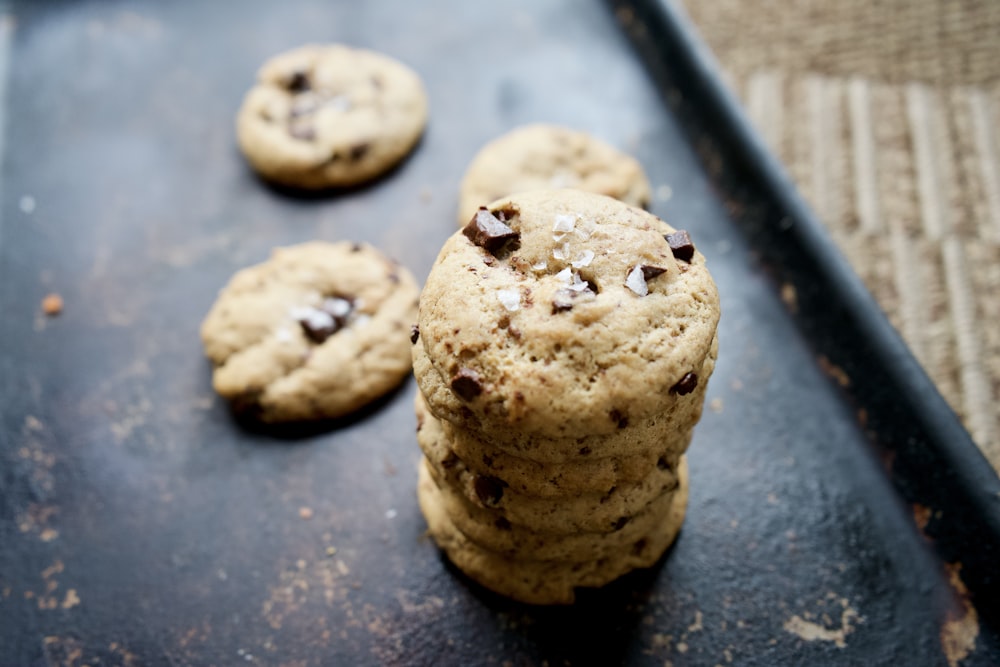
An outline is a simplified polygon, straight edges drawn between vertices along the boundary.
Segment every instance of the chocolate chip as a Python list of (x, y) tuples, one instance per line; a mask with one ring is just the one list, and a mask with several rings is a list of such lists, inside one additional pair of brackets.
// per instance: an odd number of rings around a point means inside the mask
[(498, 529), (507, 531), (511, 530), (512, 526), (510, 522), (504, 517), (500, 517), (495, 520), (495, 525)]
[(315, 128), (310, 125), (298, 123), (289, 125), (289, 134), (294, 138), (304, 141), (314, 141), (316, 137)]
[(311, 85), (308, 72), (303, 70), (297, 70), (292, 73), (287, 83), (287, 86), (290, 91), (298, 93), (310, 90)]
[(628, 427), (628, 418), (622, 413), (618, 409), (613, 409), (609, 414), (610, 419), (617, 424), (618, 428), (622, 429)]
[(495, 256), (507, 243), (518, 238), (518, 234), (501, 220), (493, 215), (486, 207), (481, 207), (470, 221), (463, 229), (463, 233), (472, 243), (485, 249)]
[(317, 308), (308, 307), (301, 309), (295, 314), (295, 318), (301, 325), (305, 334), (319, 345), (346, 325), (353, 308), (353, 299), (338, 297), (329, 297)]
[(410, 339), (412, 344), (416, 344), (419, 338), (419, 327), (416, 323), (411, 326), (411, 332)]
[(687, 231), (683, 230), (679, 230), (674, 233), (664, 235), (665, 239), (668, 243), (675, 258), (688, 262), (693, 258), (695, 248)]
[(665, 457), (660, 457), (657, 461), (657, 467), (661, 470), (665, 471), (670, 469), (669, 463)]
[(667, 269), (659, 267), (647, 265), (642, 265), (641, 269), (644, 280), (648, 281), (662, 274), (667, 271)]
[(483, 475), (476, 475), (474, 481), (474, 489), (477, 496), (483, 505), (490, 506), (496, 506), (502, 499), (504, 492), (505, 483), (501, 480), (495, 477)]
[(698, 383), (698, 378), (696, 374), (688, 372), (670, 389), (670, 393), (675, 393), (681, 395), (686, 395), (694, 391)]
[(479, 374), (475, 371), (471, 369), (462, 367), (451, 379), (451, 389), (461, 398), (466, 401), (470, 401), (481, 394), (483, 390)]
[(616, 520), (613, 526), (613, 530), (616, 531), (621, 530), (624, 526), (628, 524), (631, 518), (627, 516), (623, 516)]
[(351, 147), (350, 149), (349, 156), (352, 161), (360, 160), (366, 154), (370, 148), (370, 144), (366, 143), (361, 143)]

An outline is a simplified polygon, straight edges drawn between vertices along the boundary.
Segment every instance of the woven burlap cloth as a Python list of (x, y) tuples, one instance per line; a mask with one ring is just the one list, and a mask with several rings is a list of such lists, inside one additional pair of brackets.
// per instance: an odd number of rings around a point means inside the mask
[(837, 243), (993, 465), (1000, 470), (1000, 1), (988, 0), (684, 0), (684, 8), (715, 55), (759, 131), (780, 158)]

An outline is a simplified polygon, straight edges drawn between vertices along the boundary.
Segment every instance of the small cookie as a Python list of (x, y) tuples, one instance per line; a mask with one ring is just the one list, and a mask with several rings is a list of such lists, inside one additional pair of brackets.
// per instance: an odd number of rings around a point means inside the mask
[(419, 339), (414, 347), (414, 373), (433, 414), (458, 426), (486, 433), (496, 444), (528, 435), (560, 439), (609, 435), (664, 411), (675, 411), (678, 423), (691, 423), (690, 416), (702, 408), (695, 391), (709, 379), (698, 374), (713, 350), (719, 314), (718, 293), (703, 259), (686, 236), (655, 216), (605, 196), (571, 190), (522, 193), (493, 203), (445, 242), (420, 296)]
[(500, 198), (520, 192), (544, 189), (571, 188), (610, 196), (633, 206), (645, 208), (650, 200), (650, 186), (642, 167), (636, 160), (598, 139), (585, 133), (554, 125), (534, 124), (517, 128), (485, 145), (472, 160), (461, 183), (458, 221), (464, 226), (480, 207)]
[(312, 189), (351, 186), (371, 179), (391, 168), (410, 152), (422, 133), (427, 119), (427, 100), (421, 80), (408, 66), (376, 52), (337, 45), (307, 45), (281, 54), (266, 62), (258, 73), (258, 83), (247, 93), (237, 118), (237, 134), (240, 147), (255, 170), (266, 179), (289, 186)]
[(576, 587), (600, 587), (634, 569), (650, 567), (657, 562), (679, 533), (686, 511), (688, 497), (687, 468), (680, 466), (680, 485), (672, 497), (672, 504), (657, 531), (647, 536), (645, 544), (629, 546), (622, 551), (604, 558), (574, 562), (554, 560), (531, 560), (513, 559), (478, 546), (457, 529), (443, 507), (440, 491), (434, 482), (426, 464), (421, 463), (418, 487), (418, 500), (433, 539), (455, 565), (473, 580), (493, 591), (530, 604), (570, 604), (574, 601)]
[(275, 249), (268, 261), (239, 271), (224, 288), (202, 324), (201, 335), (207, 357), (214, 363), (213, 386), (240, 411), (249, 411), (264, 422), (334, 418), (351, 412), (395, 387), (410, 371), (410, 324), (415, 318), (418, 287), (408, 270), (367, 244), (315, 242)]
[[(649, 475), (658, 464), (663, 466), (673, 452), (686, 450), (691, 434), (690, 430), (676, 443), (660, 441), (653, 450), (619, 457), (594, 457), (584, 453), (565, 463), (543, 463), (513, 455), (494, 446), (472, 432), (456, 428), (432, 417), (421, 394), (417, 392), (415, 400), (418, 440), (423, 448), (425, 442), (432, 450), (423, 450), (430, 460), (445, 461), (452, 453), (474, 474), (497, 477), (509, 488), (520, 493), (543, 497), (562, 497), (572, 492), (605, 494), (619, 484), (637, 482)], [(432, 431), (421, 436), (425, 424)]]

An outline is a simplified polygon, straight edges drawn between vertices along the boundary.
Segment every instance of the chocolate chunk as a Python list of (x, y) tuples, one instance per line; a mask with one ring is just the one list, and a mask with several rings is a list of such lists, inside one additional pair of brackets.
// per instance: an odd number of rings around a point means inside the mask
[(662, 274), (667, 271), (667, 269), (659, 267), (647, 265), (640, 266), (644, 280), (648, 281)]
[(483, 475), (476, 475), (474, 481), (474, 489), (477, 496), (483, 505), (490, 506), (495, 506), (499, 503), (503, 496), (506, 484), (501, 480), (495, 477)]
[(351, 247), (351, 252), (359, 252), (362, 250), (362, 246), (360, 243), (354, 242)]
[(683, 230), (679, 230), (674, 233), (664, 235), (665, 240), (667, 241), (675, 258), (684, 261), (689, 262), (693, 257), (695, 249), (687, 231)]
[(624, 526), (628, 524), (631, 518), (627, 516), (623, 516), (618, 519), (613, 525), (613, 530), (616, 531), (621, 530)]
[(314, 141), (316, 137), (315, 129), (313, 126), (304, 124), (297, 123), (289, 125), (289, 134), (294, 138), (304, 141)]
[(500, 517), (495, 520), (495, 525), (498, 529), (507, 531), (511, 530), (512, 526), (510, 522), (504, 517)]
[(295, 70), (287, 81), (287, 86), (290, 91), (298, 93), (310, 90), (311, 84), (309, 77), (308, 72), (303, 70)]
[(694, 391), (698, 383), (698, 378), (696, 374), (688, 372), (670, 389), (670, 393), (675, 393), (679, 395), (686, 395)]
[(470, 221), (463, 229), (463, 233), (472, 243), (485, 249), (495, 256), (507, 243), (518, 238), (518, 234), (501, 220), (493, 215), (486, 207), (481, 207)]
[(451, 379), (451, 389), (461, 398), (466, 401), (470, 401), (481, 394), (483, 390), (479, 374), (475, 371), (471, 369), (462, 367)]
[(410, 339), (412, 344), (416, 344), (419, 338), (419, 327), (416, 323), (411, 326), (411, 332)]
[(622, 429), (628, 427), (628, 418), (622, 413), (618, 409), (613, 409), (609, 414), (610, 419), (617, 424), (618, 428)]
[(370, 144), (366, 143), (361, 143), (351, 147), (350, 149), (349, 156), (352, 161), (360, 160), (366, 154), (370, 148)]
[(669, 470), (670, 466), (668, 462), (665, 457), (660, 457), (657, 461), (657, 466), (659, 469), (664, 471)]

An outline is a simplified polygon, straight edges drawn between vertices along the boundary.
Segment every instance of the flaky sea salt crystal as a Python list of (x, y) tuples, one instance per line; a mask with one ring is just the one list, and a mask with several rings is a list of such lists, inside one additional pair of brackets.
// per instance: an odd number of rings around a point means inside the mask
[(579, 273), (574, 272), (572, 277), (573, 281), (568, 288), (576, 292), (581, 292), (590, 288), (589, 283), (581, 279)]
[(573, 278), (573, 273), (569, 267), (567, 267), (556, 274), (556, 278), (562, 282), (566, 285), (571, 285)]
[(498, 299), (505, 309), (512, 312), (520, 309), (520, 295), (519, 291), (515, 289), (510, 290), (498, 290), (496, 294)]
[(570, 251), (568, 242), (560, 246), (555, 248), (552, 252), (553, 258), (562, 261), (566, 260)]
[(359, 314), (354, 321), (354, 326), (359, 328), (365, 326), (370, 322), (371, 318), (368, 314)]
[(547, 270), (548, 266), (547, 262), (541, 261), (531, 266), (531, 269), (536, 272), (543, 272)]
[(576, 217), (572, 215), (562, 214), (555, 215), (555, 220), (553, 228), (553, 232), (558, 233), (565, 234), (573, 231), (576, 221)]
[(648, 293), (648, 287), (645, 280), (641, 266), (637, 265), (628, 275), (626, 279), (625, 284), (629, 289), (639, 296), (646, 296)]
[(574, 231), (577, 238), (581, 240), (588, 240), (596, 229), (596, 224), (592, 219), (586, 218), (580, 218), (577, 223), (576, 227)]
[(596, 254), (591, 249), (586, 249), (581, 252), (577, 259), (571, 262), (571, 266), (575, 268), (582, 268), (590, 265)]
[(334, 324), (333, 316), (326, 312), (312, 307), (295, 307), (290, 310), (290, 314), (293, 319), (304, 322), (310, 327), (314, 329), (322, 329), (332, 327)]
[(344, 317), (348, 315), (352, 308), (350, 301), (337, 297), (332, 297), (324, 300), (323, 305), (323, 309), (335, 317)]

